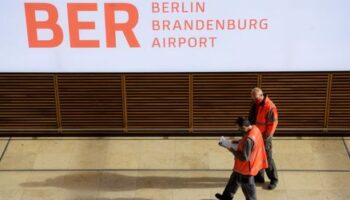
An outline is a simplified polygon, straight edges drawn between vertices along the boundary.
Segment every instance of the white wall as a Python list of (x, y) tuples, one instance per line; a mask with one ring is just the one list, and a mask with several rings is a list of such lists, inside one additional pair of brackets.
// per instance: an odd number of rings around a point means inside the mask
[[(131, 0), (123, 2), (133, 3), (138, 9), (140, 17), (138, 24), (134, 30), (141, 46), (140, 48), (130, 48), (122, 35), (117, 36), (118, 48), (106, 48), (105, 43), (103, 0), (72, 0), (68, 2), (98, 2), (98, 12), (82, 12), (78, 15), (81, 21), (96, 21), (96, 30), (81, 30), (81, 39), (99, 39), (101, 44), (101, 48), (71, 48), (69, 41), (66, 0), (1, 0), (0, 5), (0, 72), (195, 72), (282, 71), (337, 71), (350, 70), (350, 0), (204, 0), (206, 7), (206, 13), (168, 14), (155, 14), (151, 12), (151, 0)], [(53, 48), (29, 48), (28, 43), (24, 5), (25, 2), (46, 2), (54, 4), (59, 12), (59, 23), (62, 27), (64, 32), (64, 40), (60, 46)], [(268, 18), (269, 30), (197, 31), (172, 31), (162, 32), (152, 31), (152, 19), (244, 19), (247, 18)], [(204, 37), (215, 36), (217, 39), (214, 47), (202, 48), (152, 48), (152, 40), (156, 37)], [(51, 38), (51, 31), (39, 30), (39, 37), (43, 39)], [(46, 13), (38, 13), (38, 19), (43, 20), (47, 19)], [(123, 12), (117, 20), (127, 20), (127, 15)], [(107, 2), (119, 2), (116, 0)]]

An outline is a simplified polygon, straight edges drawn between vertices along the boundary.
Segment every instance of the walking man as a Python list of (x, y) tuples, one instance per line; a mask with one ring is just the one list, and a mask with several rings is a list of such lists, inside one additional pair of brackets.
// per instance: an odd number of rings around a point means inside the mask
[[(251, 92), (251, 96), (254, 102), (252, 105), (249, 115), (249, 121), (253, 124), (257, 126), (261, 132), (264, 140), (265, 147), (268, 163), (268, 167), (265, 172), (270, 180), (270, 184), (267, 188), (271, 190), (277, 187), (278, 182), (278, 178), (277, 169), (273, 158), (272, 157), (272, 138), (275, 132), (278, 122), (278, 114), (277, 109), (275, 105), (268, 96), (263, 94), (263, 91), (259, 88), (254, 88)], [(265, 183), (264, 176), (264, 171), (266, 170), (261, 170), (254, 179), (258, 183)]]
[(217, 193), (215, 196), (220, 200), (232, 200), (234, 196), (238, 189), (239, 185), (241, 186), (246, 199), (247, 200), (255, 200), (257, 199), (255, 182), (253, 177), (262, 169), (267, 168), (267, 160), (266, 153), (264, 147), (264, 142), (260, 130), (255, 126), (250, 124), (249, 120), (239, 117), (236, 122), (242, 135), (242, 139), (238, 143), (237, 149), (229, 148), (227, 149), (234, 154), (235, 158), (234, 166), (233, 171), (227, 184), (222, 194)]

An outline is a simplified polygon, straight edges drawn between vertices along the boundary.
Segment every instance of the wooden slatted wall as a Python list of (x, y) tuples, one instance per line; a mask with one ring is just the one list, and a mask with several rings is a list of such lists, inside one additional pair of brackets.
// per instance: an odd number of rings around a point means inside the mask
[(186, 132), (188, 128), (189, 114), (188, 107), (189, 109), (189, 76), (185, 74), (149, 74), (145, 75), (126, 75), (126, 88), (127, 122), (128, 132), (164, 132), (165, 129), (167, 133), (172, 132)]
[(89, 75), (58, 75), (58, 85), (61, 122), (64, 133), (70, 133), (79, 132), (83, 133), (90, 132), (114, 132), (118, 133), (123, 131), (123, 115), (122, 106), (121, 83), (121, 76), (110, 74), (91, 74)]
[(39, 132), (48, 133), (55, 133), (55, 129), (57, 128), (54, 90), (53, 79), (53, 75), (16, 75), (4, 74), (0, 76), (0, 133), (5, 134), (9, 132), (16, 134), (21, 134), (26, 132), (31, 133)]
[(344, 73), (340, 74), (336, 74), (332, 75), (332, 80), (330, 100), (330, 107), (328, 125), (329, 128), (350, 128), (350, 73)]
[(247, 116), (251, 104), (250, 95), (250, 90), (258, 85), (258, 75), (252, 74), (198, 74), (193, 76), (193, 98), (194, 132), (217, 132), (218, 130), (231, 132), (235, 127), (235, 119), (239, 116)]
[(277, 74), (264, 74), (262, 77), (262, 87), (265, 93), (269, 95), (274, 102), (278, 106), (279, 116), (279, 128), (286, 128), (297, 129), (304, 128), (317, 128), (321, 129), (324, 128), (325, 112), (327, 94), (328, 74), (306, 73), (291, 74), (285, 73), (279, 73)]
[(349, 135), (350, 129), (350, 73), (308, 73), (211, 73), (119, 74), (112, 73), (100, 74), (0, 74), (0, 135), (28, 134), (28, 136), (40, 134), (71, 135), (99, 135), (108, 134), (117, 135), (153, 134), (200, 135), (204, 134), (215, 135), (226, 133), (234, 133), (235, 128), (234, 123), (235, 118), (241, 115), (246, 116), (251, 103), (250, 96), (250, 91), (253, 87), (260, 86), (268, 94), (278, 107), (280, 115), (278, 133), (282, 135), (303, 135), (312, 130), (316, 133), (324, 135), (333, 135), (339, 131), (344, 135)]

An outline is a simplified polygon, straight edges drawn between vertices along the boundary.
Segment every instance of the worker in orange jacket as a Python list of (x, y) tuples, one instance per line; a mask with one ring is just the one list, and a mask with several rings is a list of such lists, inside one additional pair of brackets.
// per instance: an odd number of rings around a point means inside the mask
[(244, 194), (247, 200), (257, 200), (256, 192), (256, 188), (255, 184), (254, 177), (260, 170), (268, 167), (266, 152), (264, 146), (264, 142), (260, 130), (255, 126), (250, 124), (249, 120), (239, 117), (236, 122), (242, 135), (242, 139), (238, 143), (237, 149), (229, 148), (228, 150), (234, 154), (235, 158), (234, 166), (233, 171), (223, 193), (221, 194), (217, 193), (215, 197), (221, 200), (232, 200), (235, 193), (237, 192), (239, 185), (241, 185)]
[(264, 171), (265, 171), (270, 181), (269, 187), (267, 188), (271, 190), (277, 187), (278, 182), (278, 178), (277, 169), (273, 158), (272, 157), (272, 138), (276, 130), (278, 122), (278, 114), (277, 109), (275, 105), (268, 96), (263, 94), (263, 91), (259, 88), (254, 88), (251, 92), (251, 96), (254, 102), (253, 103), (249, 115), (249, 121), (258, 127), (262, 133), (265, 145), (266, 153), (269, 167), (265, 170), (262, 169), (255, 178), (256, 183), (265, 183), (264, 176)]

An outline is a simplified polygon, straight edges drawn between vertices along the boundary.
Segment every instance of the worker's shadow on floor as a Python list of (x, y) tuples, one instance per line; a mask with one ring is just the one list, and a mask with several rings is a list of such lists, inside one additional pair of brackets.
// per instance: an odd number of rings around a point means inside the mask
[[(85, 198), (85, 197), (82, 199), (87, 200), (151, 200), (153, 199), (143, 198)], [(73, 200), (80, 200), (83, 198), (78, 197), (80, 198), (72, 199)]]
[(115, 173), (81, 173), (77, 174), (69, 174), (47, 179), (41, 182), (27, 182), (19, 184), (23, 187), (58, 187), (73, 190), (83, 190), (118, 191), (126, 191), (142, 189), (171, 189), (194, 188), (224, 188), (229, 178), (207, 177), (180, 177), (158, 176), (132, 176)]

